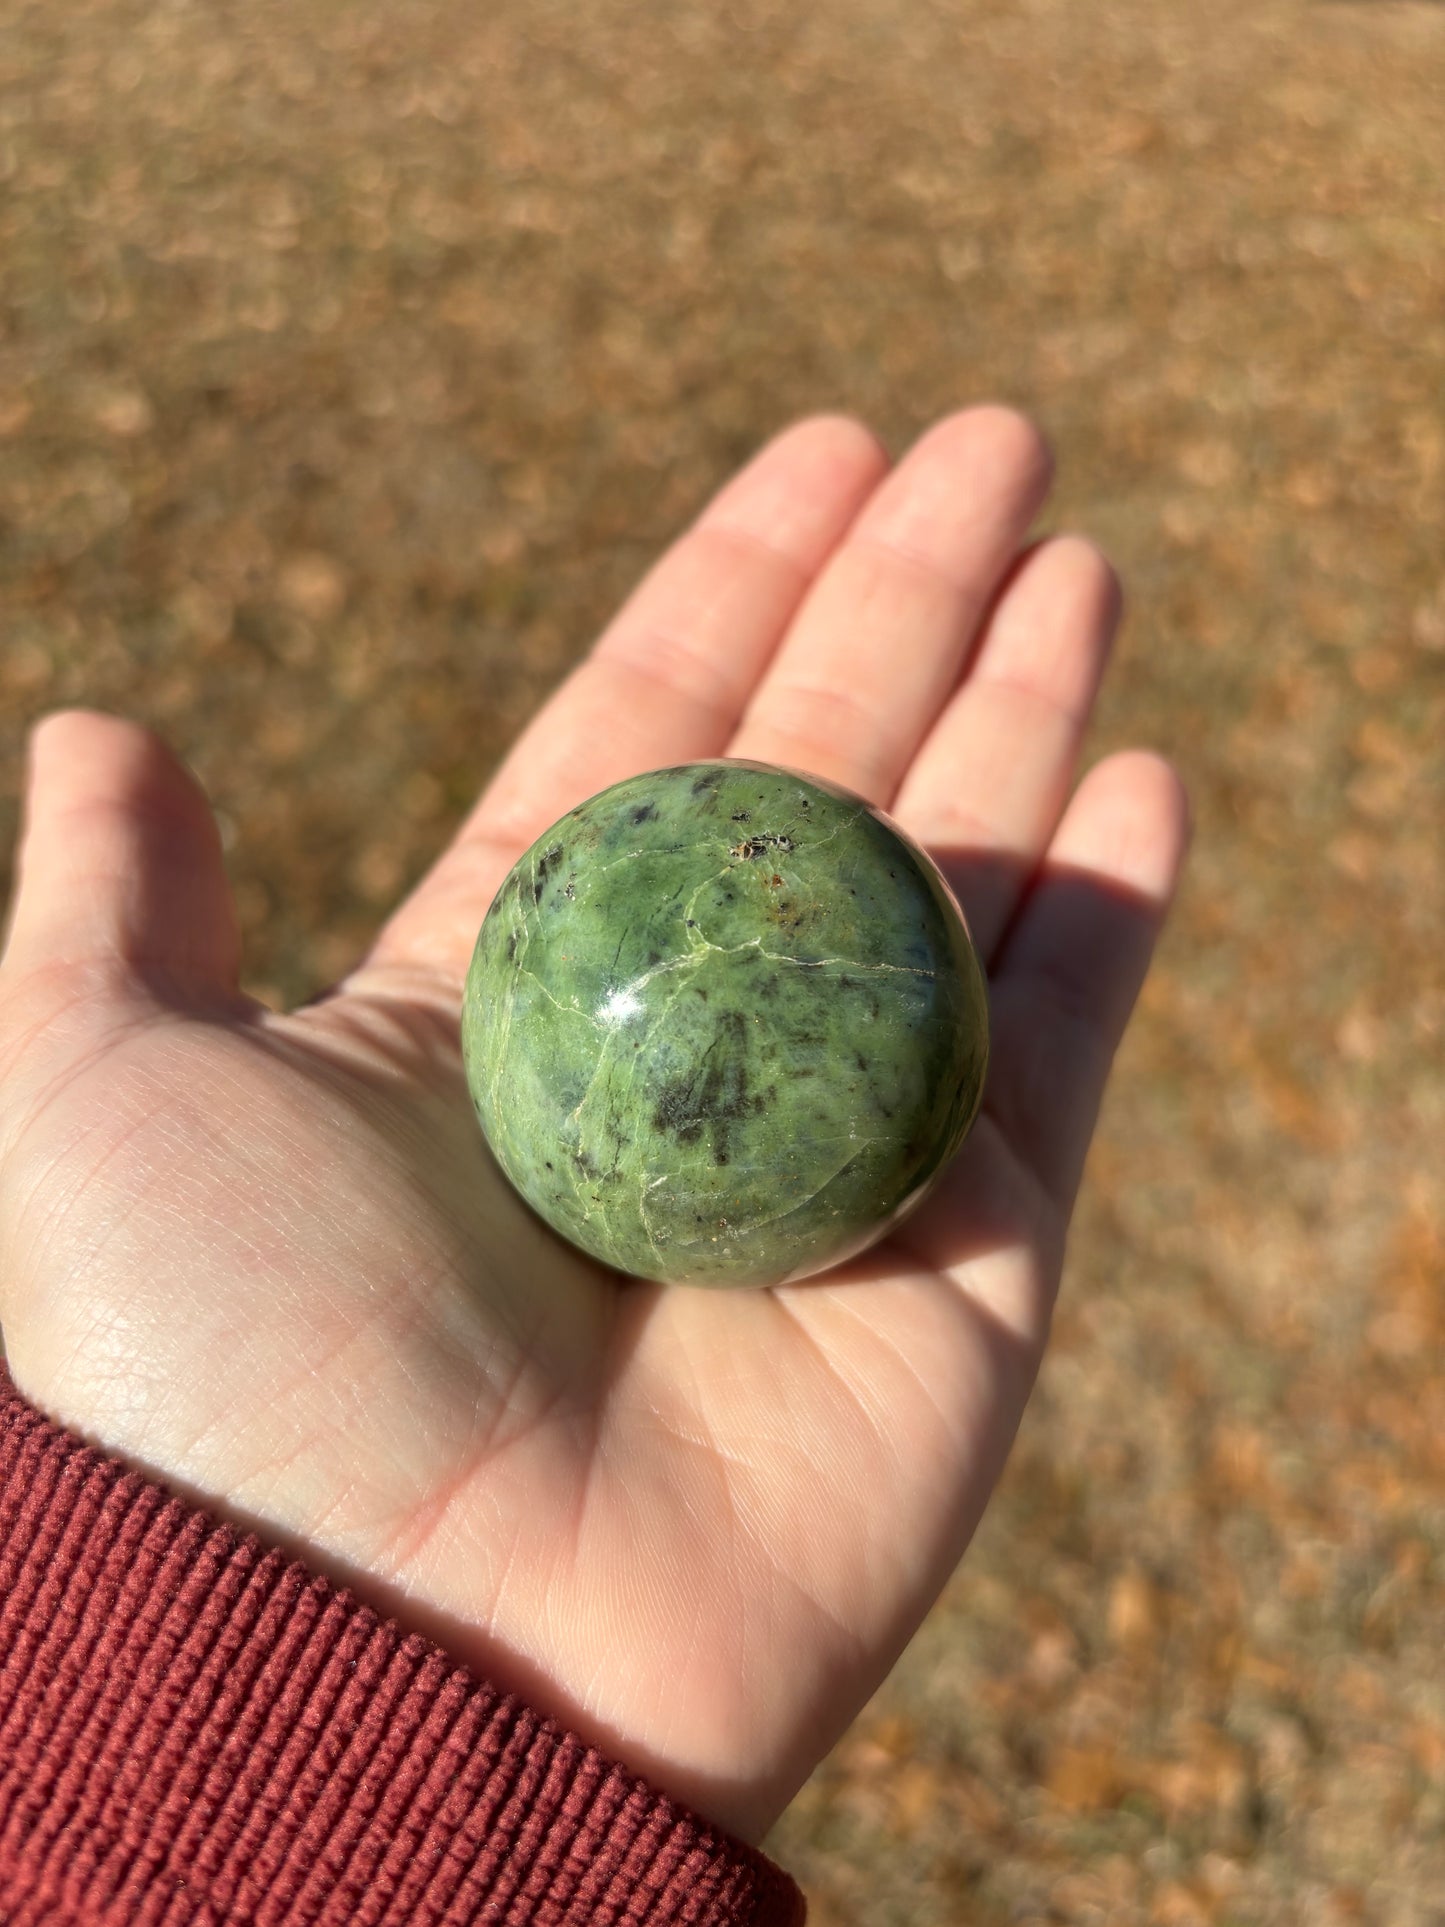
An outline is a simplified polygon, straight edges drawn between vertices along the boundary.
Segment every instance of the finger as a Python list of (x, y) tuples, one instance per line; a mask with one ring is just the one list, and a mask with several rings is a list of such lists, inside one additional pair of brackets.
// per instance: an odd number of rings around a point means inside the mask
[(957, 413), (931, 429), (878, 489), (815, 585), (748, 710), (728, 753), (795, 767), (835, 780), (877, 802), (887, 802), (958, 677), (983, 617), (1048, 490), (1052, 463), (1035, 426), (1011, 410), (990, 406)]
[(992, 956), (1013, 910), (1055, 830), (1075, 777), (1081, 742), (1118, 623), (1122, 600), (1114, 571), (1091, 542), (1065, 535), (1028, 550), (989, 617), (976, 659), (922, 747), (892, 807), (901, 824), (933, 853), (959, 893), (975, 943), (986, 960)]
[(78, 710), (56, 713), (39, 724), (31, 735), (25, 823), (3, 968), (9, 978), (56, 965), (110, 961), (159, 988), (235, 994), (239, 967), (239, 935), (215, 820), (198, 783), (160, 739), (137, 725), (99, 713)]
[(887, 467), (887, 457), (867, 428), (847, 417), (823, 416), (796, 424), (774, 440), (721, 491), (692, 528), (654, 566), (587, 658), (527, 728), (450, 848), (382, 932), (366, 967), (419, 967), (456, 977), (464, 970), (482, 916), (501, 877), (520, 853), (572, 805), (638, 770), (722, 754), (749, 695), (813, 580)]
[(1174, 896), (1189, 837), (1188, 798), (1172, 766), (1146, 751), (1128, 751), (1111, 757), (1088, 773), (1066, 810), (1039, 876), (1005, 941), (991, 984), (991, 1064), (983, 1108), (1016, 1156), (1068, 1218), (1112, 1061), (1143, 982), (1160, 928)]

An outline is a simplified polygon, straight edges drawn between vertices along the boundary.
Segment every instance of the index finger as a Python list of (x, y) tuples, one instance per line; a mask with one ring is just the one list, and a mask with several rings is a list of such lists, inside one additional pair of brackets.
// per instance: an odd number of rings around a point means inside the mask
[(847, 416), (819, 416), (794, 425), (770, 442), (714, 499), (697, 521), (657, 562), (585, 659), (528, 726), (449, 847), (383, 929), (361, 969), (436, 973), (459, 988), (482, 916), (507, 869), (565, 810), (618, 780), (649, 768), (722, 754), (750, 695), (816, 576), (889, 466), (885, 452), (867, 429)]

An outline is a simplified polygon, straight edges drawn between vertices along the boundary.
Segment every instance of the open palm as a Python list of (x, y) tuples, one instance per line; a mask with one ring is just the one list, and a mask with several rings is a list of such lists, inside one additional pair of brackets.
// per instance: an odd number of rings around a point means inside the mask
[[(594, 650), (524, 735), (457, 838), (346, 980), (316, 1004), (279, 1016), (240, 995), (236, 931), (212, 816), (191, 777), (146, 731), (83, 711), (53, 717), (35, 734), (20, 879), (0, 982), (0, 1319), (16, 1385), (53, 1417), (310, 1560), (746, 1838), (758, 1838), (887, 1671), (966, 1545), (1003, 1463), (1040, 1360), (1075, 1188), (1108, 1068), (1171, 892), (1185, 841), (1185, 802), (1167, 765), (1136, 751), (1100, 763), (1070, 797), (1080, 742), (1118, 612), (1112, 573), (1077, 537), (1023, 546), (1048, 485), (1048, 457), (1026, 421), (994, 407), (948, 417), (892, 468), (869, 433), (844, 417), (801, 422), (764, 449), (653, 569)], [(983, 1115), (948, 1178), (890, 1242), (826, 1277), (766, 1292), (721, 1293), (623, 1283), (551, 1237), (490, 1164), (467, 1100), (457, 1041), (461, 984), (477, 927), (507, 867), (560, 813), (630, 772), (722, 753), (776, 762), (842, 782), (888, 808), (952, 876), (990, 971), (993, 1056)]]

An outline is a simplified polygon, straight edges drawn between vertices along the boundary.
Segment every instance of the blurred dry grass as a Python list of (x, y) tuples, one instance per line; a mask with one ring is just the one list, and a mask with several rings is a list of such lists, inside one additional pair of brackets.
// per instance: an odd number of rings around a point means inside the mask
[(782, 422), (815, 407), (855, 409), (899, 448), (940, 412), (991, 395), (1031, 409), (1061, 454), (1057, 519), (1088, 528), (1119, 560), (1133, 604), (1098, 743), (1156, 742), (1188, 771), (1201, 831), (1185, 901), (1119, 1070), (1045, 1378), (980, 1543), (876, 1705), (800, 1798), (773, 1845), (809, 1886), (819, 1927), (967, 1922), (1445, 1922), (1445, 1224), (1441, 824), (1445, 765), (1445, 9), (1428, 1), (830, 0), (824, 5), (307, 0), (6, 2), (0, 12), (0, 688), (8, 833), (26, 723), (76, 699), (156, 722), (198, 766), (224, 819), (255, 984), (276, 999), (305, 995), (346, 965), (379, 912), (432, 855), (510, 734), (710, 488)]

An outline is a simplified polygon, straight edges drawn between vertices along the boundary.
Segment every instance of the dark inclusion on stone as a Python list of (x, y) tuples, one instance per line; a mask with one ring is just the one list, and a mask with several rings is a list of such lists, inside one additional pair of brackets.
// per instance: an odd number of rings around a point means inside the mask
[(745, 762), (712, 762), (650, 772), (602, 792), (555, 824), (509, 872), (483, 922), (466, 984), (463, 1042), (469, 1086), (491, 1151), (522, 1196), (555, 1230), (607, 1265), (641, 1277), (710, 1286), (762, 1286), (810, 1275), (864, 1249), (918, 1199), (961, 1142), (979, 1106), (987, 1055), (987, 998), (981, 971), (954, 898), (930, 859), (862, 799), (812, 778)]

